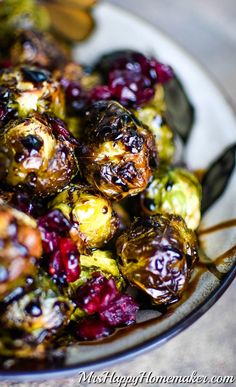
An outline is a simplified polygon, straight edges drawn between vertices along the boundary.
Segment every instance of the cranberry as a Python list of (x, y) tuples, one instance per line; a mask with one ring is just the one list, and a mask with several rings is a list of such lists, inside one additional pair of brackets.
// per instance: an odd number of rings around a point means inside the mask
[(64, 272), (64, 267), (61, 255), (61, 251), (57, 250), (51, 254), (49, 262), (49, 273), (55, 278), (59, 276), (63, 276)]
[(25, 192), (21, 192), (19, 191), (15, 193), (14, 194), (11, 200), (11, 205), (17, 209), (27, 214), (37, 218), (39, 216), (44, 212), (44, 206), (43, 201), (38, 198), (36, 199), (31, 197), (29, 193)]
[(71, 225), (70, 221), (66, 218), (60, 210), (56, 209), (49, 212), (45, 215), (39, 218), (38, 223), (39, 227), (41, 227), (48, 231), (54, 231), (60, 234), (62, 233), (62, 234), (67, 232), (71, 229)]
[(93, 103), (94, 102), (101, 100), (109, 100), (113, 98), (112, 92), (111, 91), (109, 87), (105, 85), (101, 85), (103, 86), (97, 86), (92, 89), (89, 96), (89, 101)]
[(147, 78), (143, 77), (142, 74), (134, 72), (127, 70), (115, 70), (109, 73), (108, 85), (112, 93), (119, 102), (123, 105), (128, 106), (133, 105), (133, 106), (142, 104), (149, 101), (154, 95), (154, 90), (150, 82)]
[(76, 281), (79, 277), (80, 273), (79, 260), (79, 254), (75, 244), (73, 243), (71, 239), (67, 238), (62, 238), (60, 239), (59, 240), (59, 249), (61, 256), (67, 281), (72, 282)]
[(101, 310), (99, 314), (102, 321), (104, 321), (110, 325), (113, 326), (126, 325), (130, 325), (136, 321), (136, 314), (139, 308), (137, 304), (132, 297), (126, 294), (118, 294), (115, 299), (112, 300), (110, 304), (106, 306), (103, 310)]
[(73, 114), (82, 110), (88, 103), (89, 102), (87, 93), (81, 86), (79, 82), (72, 81), (68, 81), (70, 80), (64, 78), (64, 79), (61, 80), (61, 83), (65, 91), (66, 103), (67, 107), (67, 111), (69, 111), (69, 114)]
[(158, 80), (159, 82), (163, 84), (167, 82), (174, 77), (173, 71), (171, 67), (169, 66), (156, 61), (154, 61), (155, 63), (155, 69), (157, 74)]
[(71, 228), (71, 224), (60, 210), (54, 210), (39, 218), (38, 223), (41, 233), (44, 253), (47, 257), (49, 269), (49, 273), (56, 279), (60, 277), (65, 277), (68, 282), (73, 282), (77, 280), (80, 274), (79, 259), (80, 256), (76, 246), (73, 241), (69, 237), (69, 232)]
[(68, 100), (72, 100), (77, 99), (83, 94), (83, 91), (79, 82), (68, 82), (67, 86), (65, 88), (66, 99)]
[(104, 322), (94, 318), (86, 318), (78, 323), (76, 329), (76, 334), (80, 339), (85, 340), (93, 340), (108, 336), (109, 335), (113, 332), (113, 330), (109, 325)]
[(98, 312), (105, 307), (117, 296), (118, 292), (115, 282), (112, 278), (108, 279), (102, 275), (98, 273), (96, 273), (93, 278), (84, 285), (78, 288), (77, 293), (77, 302), (80, 307), (85, 310), (88, 314), (92, 314)]

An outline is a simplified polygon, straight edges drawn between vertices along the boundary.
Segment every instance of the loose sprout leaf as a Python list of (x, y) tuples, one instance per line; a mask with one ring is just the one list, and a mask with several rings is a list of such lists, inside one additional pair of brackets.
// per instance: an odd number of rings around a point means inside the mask
[(203, 179), (202, 184), (202, 212), (205, 212), (221, 195), (224, 191), (227, 186), (236, 164), (235, 158), (236, 152), (236, 144), (234, 144), (227, 148), (209, 167)]
[(194, 109), (179, 79), (175, 75), (174, 78), (169, 81), (163, 85), (165, 92), (165, 100), (167, 107), (167, 120), (171, 127), (180, 135), (184, 142), (186, 142), (189, 136), (194, 120)]

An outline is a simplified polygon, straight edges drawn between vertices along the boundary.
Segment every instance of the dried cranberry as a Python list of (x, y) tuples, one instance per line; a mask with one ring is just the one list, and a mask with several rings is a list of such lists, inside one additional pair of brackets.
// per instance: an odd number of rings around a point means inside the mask
[(54, 277), (63, 276), (64, 272), (64, 267), (60, 251), (58, 250), (54, 252), (53, 253), (50, 257), (49, 266), (49, 273)]
[(83, 91), (79, 82), (69, 82), (66, 87), (65, 89), (66, 99), (68, 100), (72, 100), (80, 98), (83, 93)]
[(98, 312), (108, 305), (117, 295), (118, 293), (115, 282), (112, 278), (108, 279), (102, 275), (98, 273), (96, 273), (93, 278), (84, 285), (78, 288), (76, 298), (77, 296), (77, 304), (89, 314), (92, 314)]
[(148, 78), (143, 77), (142, 73), (133, 72), (129, 70), (115, 70), (109, 73), (108, 85), (112, 93), (118, 101), (122, 104), (126, 106), (133, 105), (140, 105), (149, 101), (154, 95), (154, 90)]
[(126, 325), (130, 325), (136, 321), (136, 314), (139, 308), (137, 304), (132, 297), (126, 294), (118, 294), (115, 299), (114, 299), (104, 308), (99, 313), (101, 320), (107, 323), (112, 326)]
[(97, 86), (92, 89), (89, 96), (89, 101), (92, 103), (101, 100), (109, 100), (113, 98), (112, 92), (111, 91), (109, 87), (105, 85), (101, 85), (103, 86)]
[(11, 201), (11, 205), (17, 209), (27, 214), (37, 218), (37, 217), (41, 215), (44, 211), (45, 203), (44, 205), (43, 201), (38, 198), (36, 199), (31, 197), (29, 193), (25, 192), (20, 192), (20, 191), (13, 194)]
[(52, 231), (50, 232), (49, 232), (45, 230), (41, 230), (41, 235), (42, 239), (43, 249), (44, 253), (49, 254), (54, 252), (57, 251), (58, 246), (59, 242), (59, 237), (57, 233)]
[(60, 234), (62, 233), (63, 234), (67, 232), (71, 229), (71, 225), (70, 221), (66, 218), (60, 210), (56, 209), (49, 212), (45, 215), (39, 218), (38, 223), (39, 227), (41, 227), (48, 231), (54, 231)]
[(162, 63), (155, 61), (154, 60), (155, 64), (155, 68), (157, 75), (158, 81), (163, 84), (167, 82), (174, 77), (174, 75), (173, 71), (171, 67)]
[(108, 336), (109, 335), (113, 332), (113, 330), (109, 325), (104, 322), (94, 318), (86, 318), (78, 323), (76, 329), (76, 334), (80, 339), (85, 340), (93, 340)]
[(67, 238), (60, 238), (59, 241), (59, 249), (61, 256), (67, 281), (72, 282), (76, 281), (79, 277), (80, 273), (79, 260), (79, 254), (75, 244), (73, 243), (71, 239)]

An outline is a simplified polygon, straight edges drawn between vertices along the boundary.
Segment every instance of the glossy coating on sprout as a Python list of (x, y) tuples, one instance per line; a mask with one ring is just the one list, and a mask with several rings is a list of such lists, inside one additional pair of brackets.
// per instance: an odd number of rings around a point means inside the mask
[(6, 296), (10, 291), (23, 282), (24, 282), (27, 275), (34, 275), (35, 271), (35, 260), (41, 257), (42, 251), (42, 243), (40, 234), (36, 227), (36, 222), (31, 218), (25, 214), (9, 207), (8, 206), (0, 205), (0, 247), (1, 245), (0, 254), (0, 298)]
[(51, 70), (51, 71), (57, 68), (63, 68), (66, 64), (70, 56), (69, 52), (66, 47), (53, 38), (50, 34), (37, 30), (22, 29), (14, 31), (14, 36), (12, 36), (7, 48), (8, 56), (12, 65), (17, 65), (24, 64), (34, 65)]
[(101, 247), (111, 239), (118, 227), (118, 220), (112, 208), (110, 201), (92, 188), (85, 185), (81, 185), (71, 184), (60, 193), (56, 197), (51, 203), (50, 205), (52, 209), (58, 209), (71, 221), (72, 227), (70, 231), (71, 238), (76, 242), (79, 249), (82, 253), (87, 248), (97, 248)]
[(77, 142), (68, 131), (62, 121), (47, 116), (35, 115), (32, 117), (19, 119), (8, 123), (0, 134), (0, 160), (3, 167), (0, 171), (0, 176), (4, 182), (12, 186), (24, 187), (36, 193), (44, 195), (49, 195), (55, 193), (69, 183), (78, 171), (78, 167), (75, 152), (77, 146)]
[(174, 138), (174, 134), (170, 127), (167, 123), (164, 117), (158, 109), (151, 105), (149, 106), (142, 107), (134, 112), (136, 116), (143, 124), (147, 125), (149, 129), (152, 133), (155, 139), (155, 143), (159, 158), (160, 162), (167, 164), (170, 164), (173, 160), (175, 152)]
[(146, 189), (141, 195), (141, 203), (144, 214), (149, 215), (154, 215), (158, 213), (166, 213), (180, 215), (185, 221), (189, 228), (195, 230), (199, 225), (201, 217), (201, 185), (193, 173), (183, 168), (171, 168), (167, 170), (166, 169), (155, 172), (153, 179)]
[(185, 289), (189, 279), (192, 267), (197, 258), (197, 246), (195, 234), (187, 227), (183, 219), (180, 216), (159, 214), (149, 218), (137, 218), (132, 225), (129, 230), (120, 236), (117, 241), (117, 252), (121, 260), (120, 268), (123, 275), (129, 282), (148, 294), (154, 303), (158, 305), (173, 303), (179, 300)]
[(14, 301), (8, 305), (2, 317), (3, 326), (9, 328), (17, 328), (27, 333), (29, 338), (31, 336), (35, 341), (50, 338), (50, 336), (54, 335), (64, 326), (68, 323), (74, 308), (71, 302), (65, 297), (61, 295), (56, 287), (50, 279), (45, 275), (38, 274), (38, 279), (35, 285), (35, 289), (23, 295), (19, 299)]
[(43, 112), (52, 113), (61, 118), (64, 118), (64, 95), (63, 90), (59, 83), (55, 80), (54, 80), (49, 72), (41, 68), (23, 65), (24, 66), (5, 69), (0, 72), (0, 94), (2, 97), (2, 103), (8, 111), (15, 115), (15, 117), (25, 117), (34, 112), (45, 113)]
[(79, 161), (82, 167), (81, 170), (86, 180), (108, 197), (119, 200), (128, 195), (134, 195), (145, 189), (151, 174), (150, 162), (153, 150), (153, 137), (132, 115), (132, 114), (118, 103), (111, 101), (102, 101), (93, 104), (86, 112), (83, 124), (84, 136), (84, 145), (79, 156)]

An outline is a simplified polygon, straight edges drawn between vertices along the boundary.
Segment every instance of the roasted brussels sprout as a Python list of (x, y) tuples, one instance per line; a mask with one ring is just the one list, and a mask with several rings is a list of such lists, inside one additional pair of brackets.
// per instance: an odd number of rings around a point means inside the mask
[(146, 190), (141, 193), (141, 203), (143, 211), (146, 215), (154, 215), (158, 213), (165, 213), (174, 214), (182, 216), (189, 228), (195, 230), (199, 225), (201, 214), (201, 185), (195, 176), (189, 171), (183, 168), (171, 168), (167, 170), (156, 171), (152, 180), (146, 189)]
[(167, 123), (164, 117), (157, 109), (151, 105), (150, 106), (146, 106), (139, 109), (134, 112), (136, 116), (143, 124), (147, 125), (150, 130), (153, 134), (155, 139), (155, 142), (160, 162), (167, 164), (172, 163), (175, 152), (174, 136), (173, 132)]
[(189, 279), (192, 267), (197, 258), (197, 244), (195, 235), (193, 231), (187, 228), (186, 224), (182, 218), (175, 215), (163, 214), (159, 214), (148, 218), (137, 218), (132, 225), (129, 230), (120, 236), (117, 241), (117, 252), (121, 260), (120, 268), (123, 275), (128, 281), (151, 296), (153, 302), (158, 305), (173, 303), (179, 300), (185, 289)]
[(84, 178), (92, 185), (98, 189), (108, 197), (119, 200), (128, 195), (134, 195), (145, 189), (151, 175), (150, 160), (153, 155), (153, 138), (150, 132), (145, 129), (138, 121), (136, 121), (132, 114), (118, 103), (111, 101), (101, 101), (93, 104), (86, 112), (83, 125), (84, 145), (79, 156), (79, 160)]
[(49, 20), (46, 13), (45, 9), (37, 4), (35, 0), (5, 0), (1, 2), (0, 13), (0, 33), (1, 39), (6, 37), (10, 34), (12, 34), (15, 29), (20, 28), (25, 28), (29, 29), (35, 27), (43, 30), (47, 28)]
[(72, 291), (76, 290), (80, 286), (84, 284), (89, 279), (93, 278), (94, 273), (99, 273), (108, 278), (112, 277), (115, 281), (117, 287), (120, 291), (124, 286), (124, 280), (119, 270), (115, 254), (110, 251), (95, 250), (89, 255), (80, 255), (80, 267), (81, 269), (80, 278), (76, 281), (70, 284)]
[(64, 118), (64, 94), (62, 88), (58, 82), (53, 79), (48, 71), (35, 67), (26, 66), (11, 68), (0, 71), (0, 94), (2, 97), (2, 103), (5, 108), (16, 116), (23, 117), (27, 116), (31, 113), (38, 111), (39, 113), (50, 112), (61, 118)]
[(36, 222), (31, 218), (23, 213), (4, 205), (0, 205), (0, 266), (0, 298), (4, 297), (7, 293), (24, 281), (27, 275), (34, 275), (35, 271), (35, 260), (41, 256), (42, 252), (42, 246), (40, 234), (36, 227)]
[(68, 323), (74, 308), (71, 302), (65, 297), (60, 294), (57, 288), (50, 279), (46, 277), (46, 275), (39, 274), (35, 285), (35, 289), (9, 304), (1, 317), (2, 326), (5, 328), (14, 328), (19, 329), (25, 332), (31, 337), (35, 340), (36, 343), (49, 338), (57, 333), (59, 329)]
[[(12, 65), (28, 64), (37, 66), (51, 70), (58, 68), (63, 68), (66, 64), (70, 58), (70, 54), (67, 47), (55, 40), (51, 35), (46, 32), (35, 30), (24, 29), (22, 30), (20, 29), (15, 31), (9, 42), (5, 50), (7, 57)], [(0, 53), (0, 58), (4, 53), (4, 49), (2, 55)]]
[(71, 184), (57, 195), (50, 205), (51, 209), (59, 209), (64, 215), (72, 223), (72, 227), (70, 231), (70, 235), (74, 242), (76, 242), (79, 251), (82, 252), (87, 248), (96, 248), (101, 247), (111, 239), (118, 227), (118, 220), (112, 208), (110, 201), (92, 188), (84, 185), (75, 184)]
[(24, 187), (36, 193), (44, 195), (50, 195), (55, 193), (69, 183), (78, 171), (77, 160), (75, 154), (75, 150), (77, 146), (77, 142), (67, 130), (62, 121), (58, 119), (44, 115), (44, 116), (37, 114), (29, 118), (23, 118), (11, 121), (5, 126), (0, 134), (0, 160), (1, 164), (0, 175), (2, 181), (12, 186)]

